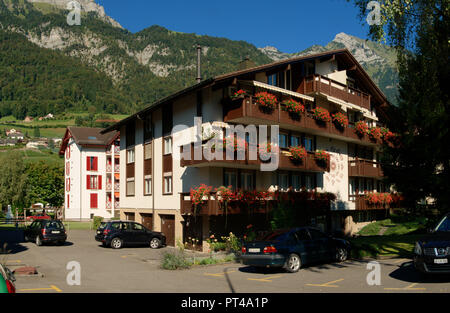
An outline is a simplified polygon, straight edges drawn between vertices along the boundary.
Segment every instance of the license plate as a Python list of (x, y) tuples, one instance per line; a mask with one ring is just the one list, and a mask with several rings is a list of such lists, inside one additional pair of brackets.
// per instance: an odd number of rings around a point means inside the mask
[(448, 260), (446, 259), (435, 259), (434, 262), (436, 264), (447, 264), (448, 262)]
[(260, 252), (260, 248), (249, 248), (248, 251), (250, 253), (259, 253)]
[(59, 234), (61, 232), (59, 231), (52, 231), (52, 234)]

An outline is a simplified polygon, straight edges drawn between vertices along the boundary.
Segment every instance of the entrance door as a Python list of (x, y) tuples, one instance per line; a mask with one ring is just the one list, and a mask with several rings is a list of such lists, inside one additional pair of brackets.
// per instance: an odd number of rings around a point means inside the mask
[(142, 221), (142, 225), (144, 225), (147, 229), (152, 230), (153, 230), (153, 221), (152, 214), (145, 214), (141, 213)]
[(166, 244), (169, 246), (175, 246), (175, 216), (173, 215), (161, 215), (161, 231), (165, 234), (166, 238)]

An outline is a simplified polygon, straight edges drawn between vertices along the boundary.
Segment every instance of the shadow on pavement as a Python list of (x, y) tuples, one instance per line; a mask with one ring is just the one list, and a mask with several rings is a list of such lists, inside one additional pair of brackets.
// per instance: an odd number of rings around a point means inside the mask
[(395, 279), (407, 282), (414, 283), (450, 283), (450, 274), (424, 274), (420, 272), (415, 269), (412, 261), (409, 261), (402, 264), (395, 270), (388, 275)]

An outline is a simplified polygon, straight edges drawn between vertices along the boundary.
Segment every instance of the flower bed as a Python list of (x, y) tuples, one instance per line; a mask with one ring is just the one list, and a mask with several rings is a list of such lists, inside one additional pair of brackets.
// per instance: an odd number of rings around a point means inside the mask
[(367, 123), (363, 121), (359, 121), (355, 123), (355, 131), (358, 136), (364, 136), (364, 134), (367, 134), (369, 128)]
[(275, 109), (278, 103), (276, 96), (267, 92), (260, 92), (255, 94), (256, 101), (255, 101), (260, 107), (261, 108), (265, 110), (272, 111)]
[(332, 119), (335, 125), (338, 127), (344, 129), (342, 128), (348, 127), (349, 123), (347, 116), (343, 113), (341, 113), (339, 112), (332, 115)]
[(313, 111), (313, 116), (317, 121), (324, 122), (329, 122), (331, 119), (329, 111), (327, 109), (319, 107), (316, 107)]
[(304, 105), (292, 99), (290, 99), (282, 102), (283, 106), (282, 105), (282, 110), (287, 112), (298, 117), (303, 113), (305, 112), (305, 109)]

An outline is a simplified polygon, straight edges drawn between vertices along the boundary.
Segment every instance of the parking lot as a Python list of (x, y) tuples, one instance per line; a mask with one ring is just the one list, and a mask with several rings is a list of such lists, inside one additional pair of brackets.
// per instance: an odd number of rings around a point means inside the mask
[[(162, 249), (154, 250), (147, 247), (124, 248), (119, 250), (104, 248), (94, 240), (94, 231), (71, 230), (68, 234), (68, 242), (63, 246), (46, 246), (38, 247), (33, 243), (24, 243), (17, 246), (8, 257), (7, 263), (11, 266), (35, 266), (41, 275), (33, 276), (17, 276), (16, 287), (18, 293), (111, 292), (161, 292), (165, 293), (180, 292), (199, 293), (212, 292), (263, 293), (336, 292), (377, 292), (385, 293), (394, 292), (423, 293), (431, 292), (444, 293), (450, 292), (450, 276), (423, 277), (416, 272), (409, 259), (400, 259), (378, 260), (380, 267), (380, 284), (371, 286), (367, 282), (367, 276), (373, 270), (366, 267), (371, 260), (352, 260), (338, 264), (321, 264), (304, 268), (292, 275), (281, 270), (269, 269), (257, 272), (253, 268), (234, 263), (206, 266), (195, 266), (188, 270), (170, 271), (160, 269), (160, 258), (164, 252), (174, 248), (167, 247)], [(67, 269), (67, 264), (72, 261), (79, 262), (81, 271), (80, 286), (72, 286), (67, 283), (67, 276), (70, 276), (72, 268)]]

